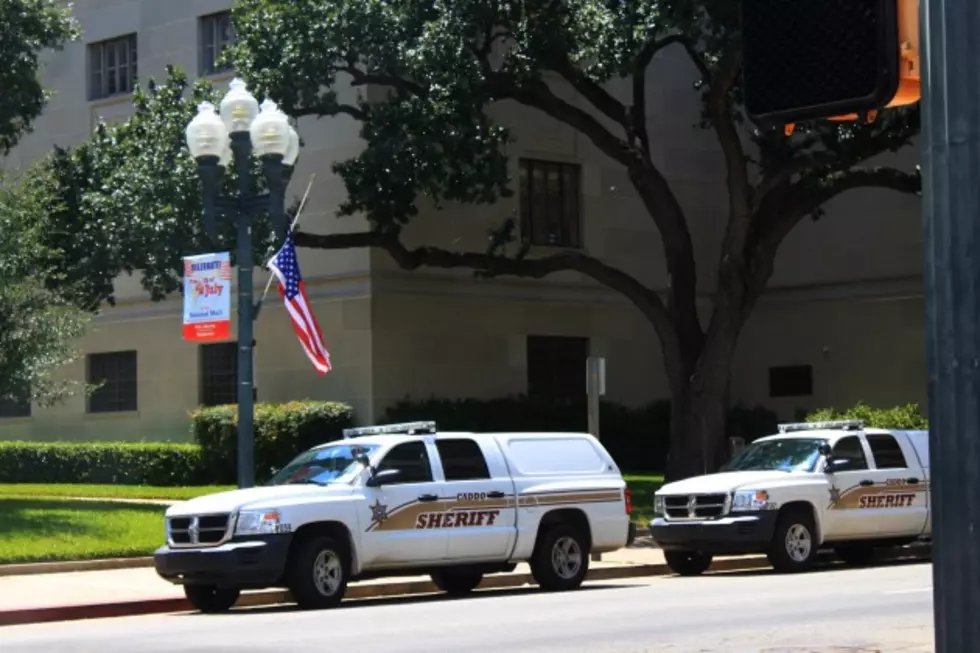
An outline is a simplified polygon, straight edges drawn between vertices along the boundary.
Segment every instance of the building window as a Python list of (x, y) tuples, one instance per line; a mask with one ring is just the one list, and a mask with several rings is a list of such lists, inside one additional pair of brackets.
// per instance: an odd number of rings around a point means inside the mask
[(204, 345), (200, 349), (200, 403), (205, 406), (237, 404), (237, 397), (238, 367), (237, 368), (238, 353), (237, 342), (226, 342)]
[(778, 398), (811, 396), (813, 392), (812, 366), (805, 365), (791, 366), (773, 367), (769, 369), (769, 397)]
[(125, 36), (96, 43), (89, 44), (90, 99), (95, 100), (129, 93), (133, 90), (137, 77), (137, 68), (138, 56), (137, 37), (135, 33)]
[(31, 417), (32, 413), (31, 402), (23, 402), (7, 399), (0, 399), (0, 419), (5, 418), (24, 418)]
[(118, 352), (93, 354), (87, 355), (87, 383), (98, 386), (88, 398), (88, 413), (104, 413), (136, 411), (138, 407), (137, 382), (137, 351), (124, 351)]
[(520, 159), (520, 212), (522, 235), (534, 245), (574, 248), (581, 248), (580, 203), (580, 165), (524, 159)]
[(551, 399), (582, 399), (586, 392), (586, 363), (589, 353), (589, 338), (576, 337), (527, 336), (527, 360), (528, 392), (529, 396)]
[(230, 10), (199, 17), (199, 71), (202, 76), (211, 75), (230, 70), (232, 66), (228, 64), (219, 64), (220, 57), (224, 50), (235, 41), (235, 33)]

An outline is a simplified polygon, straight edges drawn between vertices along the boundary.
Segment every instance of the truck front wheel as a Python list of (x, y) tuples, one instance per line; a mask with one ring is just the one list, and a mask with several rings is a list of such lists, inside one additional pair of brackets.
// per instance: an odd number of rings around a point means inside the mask
[(675, 573), (681, 576), (697, 576), (702, 574), (709, 569), (712, 562), (712, 556), (693, 551), (664, 551), (664, 556), (667, 566)]
[(344, 597), (349, 579), (349, 556), (346, 545), (331, 537), (319, 536), (297, 542), (288, 562), (287, 581), (288, 587), (293, 598), (302, 609), (322, 609), (337, 606)]
[(815, 535), (816, 531), (813, 515), (806, 509), (791, 509), (779, 517), (767, 556), (770, 563), (778, 573), (794, 573), (810, 570), (816, 561), (818, 552), (818, 545)]
[(219, 613), (228, 611), (235, 605), (240, 595), (240, 591), (236, 589), (225, 589), (208, 585), (184, 584), (185, 596), (194, 608), (203, 613)]

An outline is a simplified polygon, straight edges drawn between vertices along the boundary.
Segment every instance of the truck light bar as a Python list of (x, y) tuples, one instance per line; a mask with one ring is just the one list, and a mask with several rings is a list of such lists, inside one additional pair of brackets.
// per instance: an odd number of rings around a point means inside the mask
[(343, 429), (343, 435), (345, 439), (375, 435), (394, 434), (404, 434), (408, 435), (429, 434), (435, 434), (437, 430), (435, 421), (420, 421), (416, 422), (411, 422), (386, 425), (380, 425)]
[(812, 430), (863, 430), (865, 425), (863, 420), (858, 419), (856, 420), (840, 420), (813, 422), (779, 424), (778, 429), (780, 433), (785, 433)]

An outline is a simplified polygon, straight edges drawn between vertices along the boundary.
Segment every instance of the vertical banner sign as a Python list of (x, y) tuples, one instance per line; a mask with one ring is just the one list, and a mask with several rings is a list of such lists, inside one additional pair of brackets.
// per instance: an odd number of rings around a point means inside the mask
[(230, 254), (226, 252), (184, 257), (184, 283), (183, 336), (184, 340), (204, 342), (230, 339), (231, 334), (231, 277)]

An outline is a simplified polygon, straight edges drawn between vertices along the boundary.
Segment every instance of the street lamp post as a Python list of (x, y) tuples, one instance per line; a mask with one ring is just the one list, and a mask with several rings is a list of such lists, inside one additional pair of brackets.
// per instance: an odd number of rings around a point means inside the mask
[[(261, 105), (248, 91), (244, 82), (236, 78), (230, 84), (229, 90), (220, 103), (219, 114), (212, 103), (204, 102), (199, 105), (197, 114), (186, 129), (187, 144), (197, 163), (203, 187), (203, 215), (206, 233), (216, 239), (219, 216), (235, 220), (237, 230), (238, 302), (238, 378), (237, 382), (238, 432), (237, 478), (239, 488), (254, 486), (254, 448), (253, 321), (258, 315), (253, 303), (252, 219), (267, 212), (280, 241), (286, 232), (284, 200), (289, 174), (299, 154), (299, 138), (286, 116), (273, 101), (266, 99)], [(234, 163), (238, 179), (238, 197), (219, 195), (222, 167)], [(257, 194), (251, 192), (251, 156), (253, 152), (261, 161), (269, 192)]]

